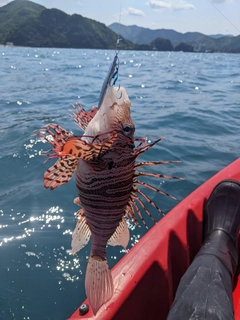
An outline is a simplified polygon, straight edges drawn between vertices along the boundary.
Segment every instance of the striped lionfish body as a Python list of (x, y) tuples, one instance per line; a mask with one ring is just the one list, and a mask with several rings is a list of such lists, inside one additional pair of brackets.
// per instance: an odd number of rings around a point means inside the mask
[[(107, 85), (101, 106), (97, 108), (93, 108), (91, 112), (86, 112), (82, 107), (76, 108), (73, 117), (81, 128), (85, 131), (83, 136), (74, 136), (56, 124), (51, 124), (39, 131), (38, 135), (44, 137), (53, 147), (54, 153), (49, 156), (59, 158), (57, 162), (44, 173), (44, 187), (52, 189), (69, 181), (76, 171), (76, 182), (78, 197), (73, 201), (82, 207), (77, 214), (78, 219), (76, 227), (72, 235), (72, 253), (74, 254), (85, 246), (92, 236), (91, 252), (87, 267), (85, 282), (86, 294), (95, 315), (101, 306), (111, 298), (114, 290), (112, 277), (108, 265), (106, 257), (106, 245), (120, 245), (126, 248), (129, 241), (129, 232), (125, 217), (129, 217), (137, 223), (137, 214), (146, 226), (139, 207), (143, 209), (153, 220), (149, 211), (144, 204), (142, 198), (160, 212), (162, 211), (139, 189), (138, 185), (145, 187), (162, 194), (168, 194), (138, 179), (142, 176), (149, 176), (167, 178), (178, 178), (159, 174), (135, 171), (137, 168), (159, 164), (165, 164), (175, 161), (161, 161), (136, 163), (137, 157), (150, 148), (161, 139), (147, 145), (145, 139), (134, 140), (134, 134), (135, 130), (130, 111), (130, 101), (124, 87), (117, 88)], [(136, 141), (140, 142), (135, 146)], [(51, 140), (48, 135), (52, 136)]]

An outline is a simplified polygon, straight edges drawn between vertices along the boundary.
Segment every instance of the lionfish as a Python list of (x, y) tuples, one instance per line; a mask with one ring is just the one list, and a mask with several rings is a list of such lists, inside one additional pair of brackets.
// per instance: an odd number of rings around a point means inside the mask
[(147, 145), (146, 138), (134, 139), (135, 127), (131, 117), (130, 106), (131, 104), (125, 88), (115, 86), (118, 69), (118, 59), (116, 55), (105, 80), (103, 84), (98, 107), (93, 107), (90, 112), (85, 111), (82, 106), (76, 105), (72, 116), (84, 133), (82, 136), (75, 136), (61, 127), (57, 124), (49, 124), (38, 131), (37, 135), (42, 137), (51, 144), (53, 153), (47, 155), (51, 158), (60, 158), (44, 174), (44, 187), (52, 190), (59, 186), (68, 182), (76, 171), (76, 183), (78, 195), (74, 202), (83, 208), (77, 212), (77, 224), (72, 236), (72, 255), (82, 249), (88, 242), (92, 235), (91, 253), (88, 261), (85, 280), (86, 295), (95, 315), (100, 307), (112, 298), (114, 290), (113, 281), (106, 257), (106, 245), (120, 245), (126, 249), (129, 241), (129, 231), (126, 218), (132, 219), (137, 225), (137, 215), (146, 227), (141, 211), (141, 207), (151, 219), (155, 222), (150, 212), (144, 204), (143, 199), (161, 213), (162, 211), (138, 186), (144, 187), (161, 194), (175, 198), (167, 193), (138, 179), (144, 176), (152, 177), (182, 179), (176, 177), (155, 173), (137, 171), (140, 167), (171, 163), (179, 161), (153, 161), (136, 163), (137, 158), (161, 140), (161, 138)]

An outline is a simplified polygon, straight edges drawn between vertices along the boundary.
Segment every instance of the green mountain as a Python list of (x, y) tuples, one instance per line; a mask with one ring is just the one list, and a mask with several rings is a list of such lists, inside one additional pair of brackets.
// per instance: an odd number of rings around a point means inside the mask
[(232, 37), (234, 36), (225, 36), (219, 37), (207, 36), (201, 33), (197, 32), (188, 32), (183, 34), (173, 30), (161, 29), (152, 30), (147, 28), (139, 27), (135, 25), (130, 26), (126, 26), (118, 23), (114, 23), (107, 27), (119, 34), (126, 39), (140, 45), (145, 45), (157, 38), (162, 38), (170, 40), (174, 46), (184, 43), (191, 45), (195, 51), (206, 51), (223, 52), (227, 52), (240, 53), (240, 36)]
[(0, 8), (0, 43), (5, 44), (10, 41), (15, 45), (20, 46), (43, 47), (85, 48), (110, 49), (115, 49), (118, 36), (119, 33), (122, 39), (119, 47), (123, 49), (173, 51), (202, 51), (229, 52), (240, 53), (240, 36), (235, 37), (231, 36), (222, 36), (218, 35), (215, 37), (208, 36), (195, 32), (189, 32), (184, 34), (171, 30), (167, 30), (163, 29), (153, 30), (136, 26), (127, 26), (117, 23), (110, 25), (108, 29), (105, 24), (86, 18), (78, 14), (69, 15), (57, 9), (48, 9), (31, 1), (25, 0), (15, 0)]
[(25, 3), (28, 1), (12, 1), (14, 2), (10, 2), (7, 6), (0, 7), (0, 43), (6, 43), (8, 34), (12, 29), (16, 29), (19, 25), (32, 18), (37, 18), (41, 11), (45, 9), (44, 7), (36, 4), (32, 2), (28, 2), (26, 6)]
[(150, 48), (154, 49), (152, 50), (163, 51), (173, 51), (173, 46), (170, 40), (160, 38), (156, 38), (156, 39), (150, 42), (149, 44)]
[(174, 42), (178, 42), (182, 34), (173, 30), (160, 29), (154, 30), (147, 28), (141, 27), (135, 26), (137, 25), (128, 26), (118, 23), (114, 23), (108, 26), (108, 27), (115, 32), (119, 34), (125, 38), (135, 43), (140, 44), (150, 44), (148, 43), (158, 38), (162, 38), (167, 39), (174, 43)]
[[(25, 0), (15, 0), (0, 8), (0, 43), (4, 44), (8, 42), (12, 42), (18, 46), (49, 47), (84, 48), (115, 49), (118, 35), (108, 28), (102, 23), (89, 19), (77, 14), (69, 15), (57, 9), (47, 9), (43, 6), (37, 4), (33, 2)], [(129, 41), (123, 39), (121, 42), (121, 49), (133, 49), (134, 45)]]

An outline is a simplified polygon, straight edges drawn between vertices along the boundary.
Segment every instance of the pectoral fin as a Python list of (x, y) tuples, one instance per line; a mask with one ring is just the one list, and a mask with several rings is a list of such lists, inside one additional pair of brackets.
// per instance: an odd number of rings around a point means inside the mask
[[(72, 134), (56, 124), (49, 124), (36, 132), (39, 132), (34, 135), (41, 137), (54, 147), (49, 151), (54, 151), (51, 154), (43, 152), (42, 155), (48, 156), (51, 158), (75, 158), (82, 159), (86, 161), (98, 160), (102, 156), (107, 153), (116, 139), (118, 133), (113, 133), (111, 138), (104, 142), (100, 144), (92, 143), (88, 143), (81, 137), (76, 137), (72, 136)], [(97, 137), (92, 137), (95, 141), (99, 137), (95, 136)], [(51, 167), (50, 173), (53, 169)]]
[(59, 186), (68, 182), (72, 177), (77, 167), (78, 161), (79, 160), (74, 157), (66, 157), (58, 159), (55, 164), (45, 171), (44, 176), (44, 187), (52, 190)]
[(115, 140), (117, 136), (116, 132), (110, 139), (101, 144), (92, 144), (88, 143), (83, 140), (79, 139), (76, 137), (72, 137), (68, 139), (68, 140), (63, 147), (62, 151), (58, 153), (58, 156), (69, 156), (74, 157), (85, 160), (86, 161), (91, 161), (100, 159), (101, 157), (102, 156), (108, 152), (111, 146)]
[(82, 208), (80, 211), (79, 209), (77, 216), (79, 219), (77, 222), (75, 229), (73, 232), (72, 236), (72, 240), (71, 245), (72, 249), (71, 253), (74, 254), (83, 248), (89, 241), (91, 234), (91, 232), (87, 223), (86, 219), (84, 215), (84, 211)]
[(122, 219), (114, 233), (108, 241), (108, 244), (112, 246), (120, 245), (121, 246), (125, 249), (126, 249), (128, 244), (130, 235), (129, 232), (128, 226), (126, 221), (125, 218), (122, 218)]

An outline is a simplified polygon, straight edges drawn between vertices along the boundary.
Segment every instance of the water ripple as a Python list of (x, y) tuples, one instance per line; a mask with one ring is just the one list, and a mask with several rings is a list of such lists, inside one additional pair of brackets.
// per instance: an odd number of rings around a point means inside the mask
[[(76, 256), (69, 255), (72, 231), (75, 225), (74, 213), (78, 210), (72, 200), (77, 196), (74, 180), (52, 192), (43, 188), (43, 173), (54, 161), (43, 164), (44, 159), (38, 155), (47, 148), (42, 140), (32, 136), (33, 132), (48, 123), (55, 122), (77, 134), (82, 134), (68, 114), (72, 103), (81, 102), (87, 110), (97, 104), (102, 83), (114, 55), (114, 51), (99, 50), (17, 48), (6, 48), (0, 47), (0, 77), (5, 80), (0, 82), (1, 98), (0, 138), (1, 150), (0, 158), (1, 172), (0, 203), (0, 246), (1, 260), (0, 273), (1, 277), (0, 318), (7, 319), (66, 319), (85, 297), (84, 288), (84, 274), (89, 251), (89, 244)], [(174, 175), (185, 178), (184, 182), (149, 178), (145, 181), (174, 195), (177, 201), (153, 194), (149, 189), (145, 192), (160, 207), (167, 213), (174, 205), (207, 179), (239, 156), (240, 116), (239, 100), (240, 74), (235, 67), (240, 65), (240, 55), (170, 52), (148, 52), (120, 51), (119, 83), (126, 88), (132, 103), (132, 115), (136, 128), (136, 137), (146, 137), (150, 142), (161, 136), (165, 139), (140, 157), (139, 161), (158, 160), (180, 160), (182, 163), (152, 167), (152, 172)], [(137, 243), (146, 230), (130, 224), (131, 240), (127, 250)], [(109, 247), (107, 251), (111, 268), (125, 253), (123, 249)], [(157, 221), (162, 217), (159, 213), (151, 212)], [(151, 227), (153, 222), (147, 220)]]

